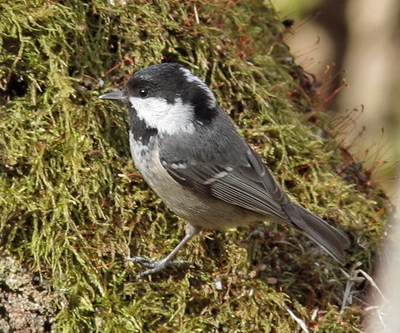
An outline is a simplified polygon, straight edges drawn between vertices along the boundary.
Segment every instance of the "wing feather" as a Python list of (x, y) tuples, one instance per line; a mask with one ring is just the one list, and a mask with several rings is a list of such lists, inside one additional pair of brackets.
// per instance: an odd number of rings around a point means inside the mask
[[(350, 245), (349, 237), (341, 231), (331, 226), (327, 222), (298, 205), (291, 202), (275, 179), (265, 167), (260, 157), (242, 140), (233, 146), (235, 151), (227, 155), (219, 155), (210, 148), (209, 152), (214, 152), (214, 156), (198, 155), (192, 159), (186, 158), (184, 152), (172, 159), (173, 153), (164, 155), (160, 157), (162, 164), (169, 174), (179, 183), (202, 193), (206, 193), (226, 202), (266, 216), (273, 217), (278, 220), (292, 225), (302, 230), (310, 238), (331, 254), (338, 261), (344, 264), (345, 260), (344, 250)], [(183, 159), (185, 167), (177, 168), (176, 165), (182, 164)], [(232, 158), (232, 153), (237, 158)]]
[(185, 168), (177, 169), (171, 166), (176, 163), (170, 161), (162, 160), (162, 164), (169, 174), (179, 183), (204, 193), (208, 193), (221, 200), (267, 216), (274, 216), (287, 222), (288, 218), (281, 205), (289, 201), (285, 194), (275, 180), (264, 167), (260, 158), (248, 147), (247, 153), (248, 157), (246, 163), (228, 163), (215, 165), (211, 164), (206, 164), (190, 163), (191, 161), (187, 161)]

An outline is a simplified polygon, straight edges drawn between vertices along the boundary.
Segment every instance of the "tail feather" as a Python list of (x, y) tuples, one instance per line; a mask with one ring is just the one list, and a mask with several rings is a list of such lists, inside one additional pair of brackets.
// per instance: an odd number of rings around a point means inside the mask
[(345, 251), (350, 245), (349, 237), (342, 231), (331, 226), (325, 221), (297, 204), (290, 203), (283, 206), (284, 211), (289, 217), (291, 221), (295, 226), (304, 231), (307, 236), (330, 254), (335, 259), (341, 264), (345, 264)]

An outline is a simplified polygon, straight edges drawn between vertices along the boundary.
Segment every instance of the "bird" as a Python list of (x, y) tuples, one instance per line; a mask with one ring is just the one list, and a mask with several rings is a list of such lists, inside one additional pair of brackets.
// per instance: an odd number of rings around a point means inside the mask
[(215, 230), (249, 225), (257, 222), (268, 221), (286, 224), (299, 230), (322, 248), (341, 264), (345, 264), (345, 250), (350, 246), (350, 240), (346, 233), (330, 225), (325, 221), (303, 207), (291, 201), (278, 182), (264, 164), (262, 158), (255, 152), (238, 132), (229, 115), (220, 107), (214, 94), (204, 81), (183, 65), (176, 63), (158, 63), (136, 71), (121, 90), (101, 94), (100, 99), (119, 101), (128, 106), (129, 114), (129, 143), (132, 157), (136, 168), (155, 193), (181, 218), (185, 220), (185, 235), (176, 247), (163, 259), (154, 260), (138, 256), (125, 259), (149, 268), (138, 275), (138, 279), (160, 271), (167, 267), (190, 263), (184, 260), (174, 260), (179, 250), (183, 248), (187, 242), (204, 229), (211, 229)]

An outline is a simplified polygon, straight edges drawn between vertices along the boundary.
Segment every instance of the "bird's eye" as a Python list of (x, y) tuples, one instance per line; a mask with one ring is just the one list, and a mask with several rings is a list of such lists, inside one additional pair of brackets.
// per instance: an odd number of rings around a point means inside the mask
[(142, 89), (139, 89), (139, 96), (143, 98), (148, 96), (149, 92), (149, 90), (144, 88), (140, 88)]

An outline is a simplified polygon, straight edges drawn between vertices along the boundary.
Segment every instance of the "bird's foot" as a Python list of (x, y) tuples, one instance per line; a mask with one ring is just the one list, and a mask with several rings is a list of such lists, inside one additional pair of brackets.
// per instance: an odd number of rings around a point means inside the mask
[(158, 272), (169, 266), (184, 265), (190, 265), (191, 263), (187, 261), (183, 260), (175, 260), (173, 261), (168, 258), (166, 258), (159, 260), (153, 260), (142, 257), (136, 256), (138, 257), (127, 258), (124, 260), (130, 261), (134, 263), (138, 263), (148, 268), (150, 268), (149, 269), (137, 275), (136, 279), (140, 279), (144, 277), (145, 276)]

